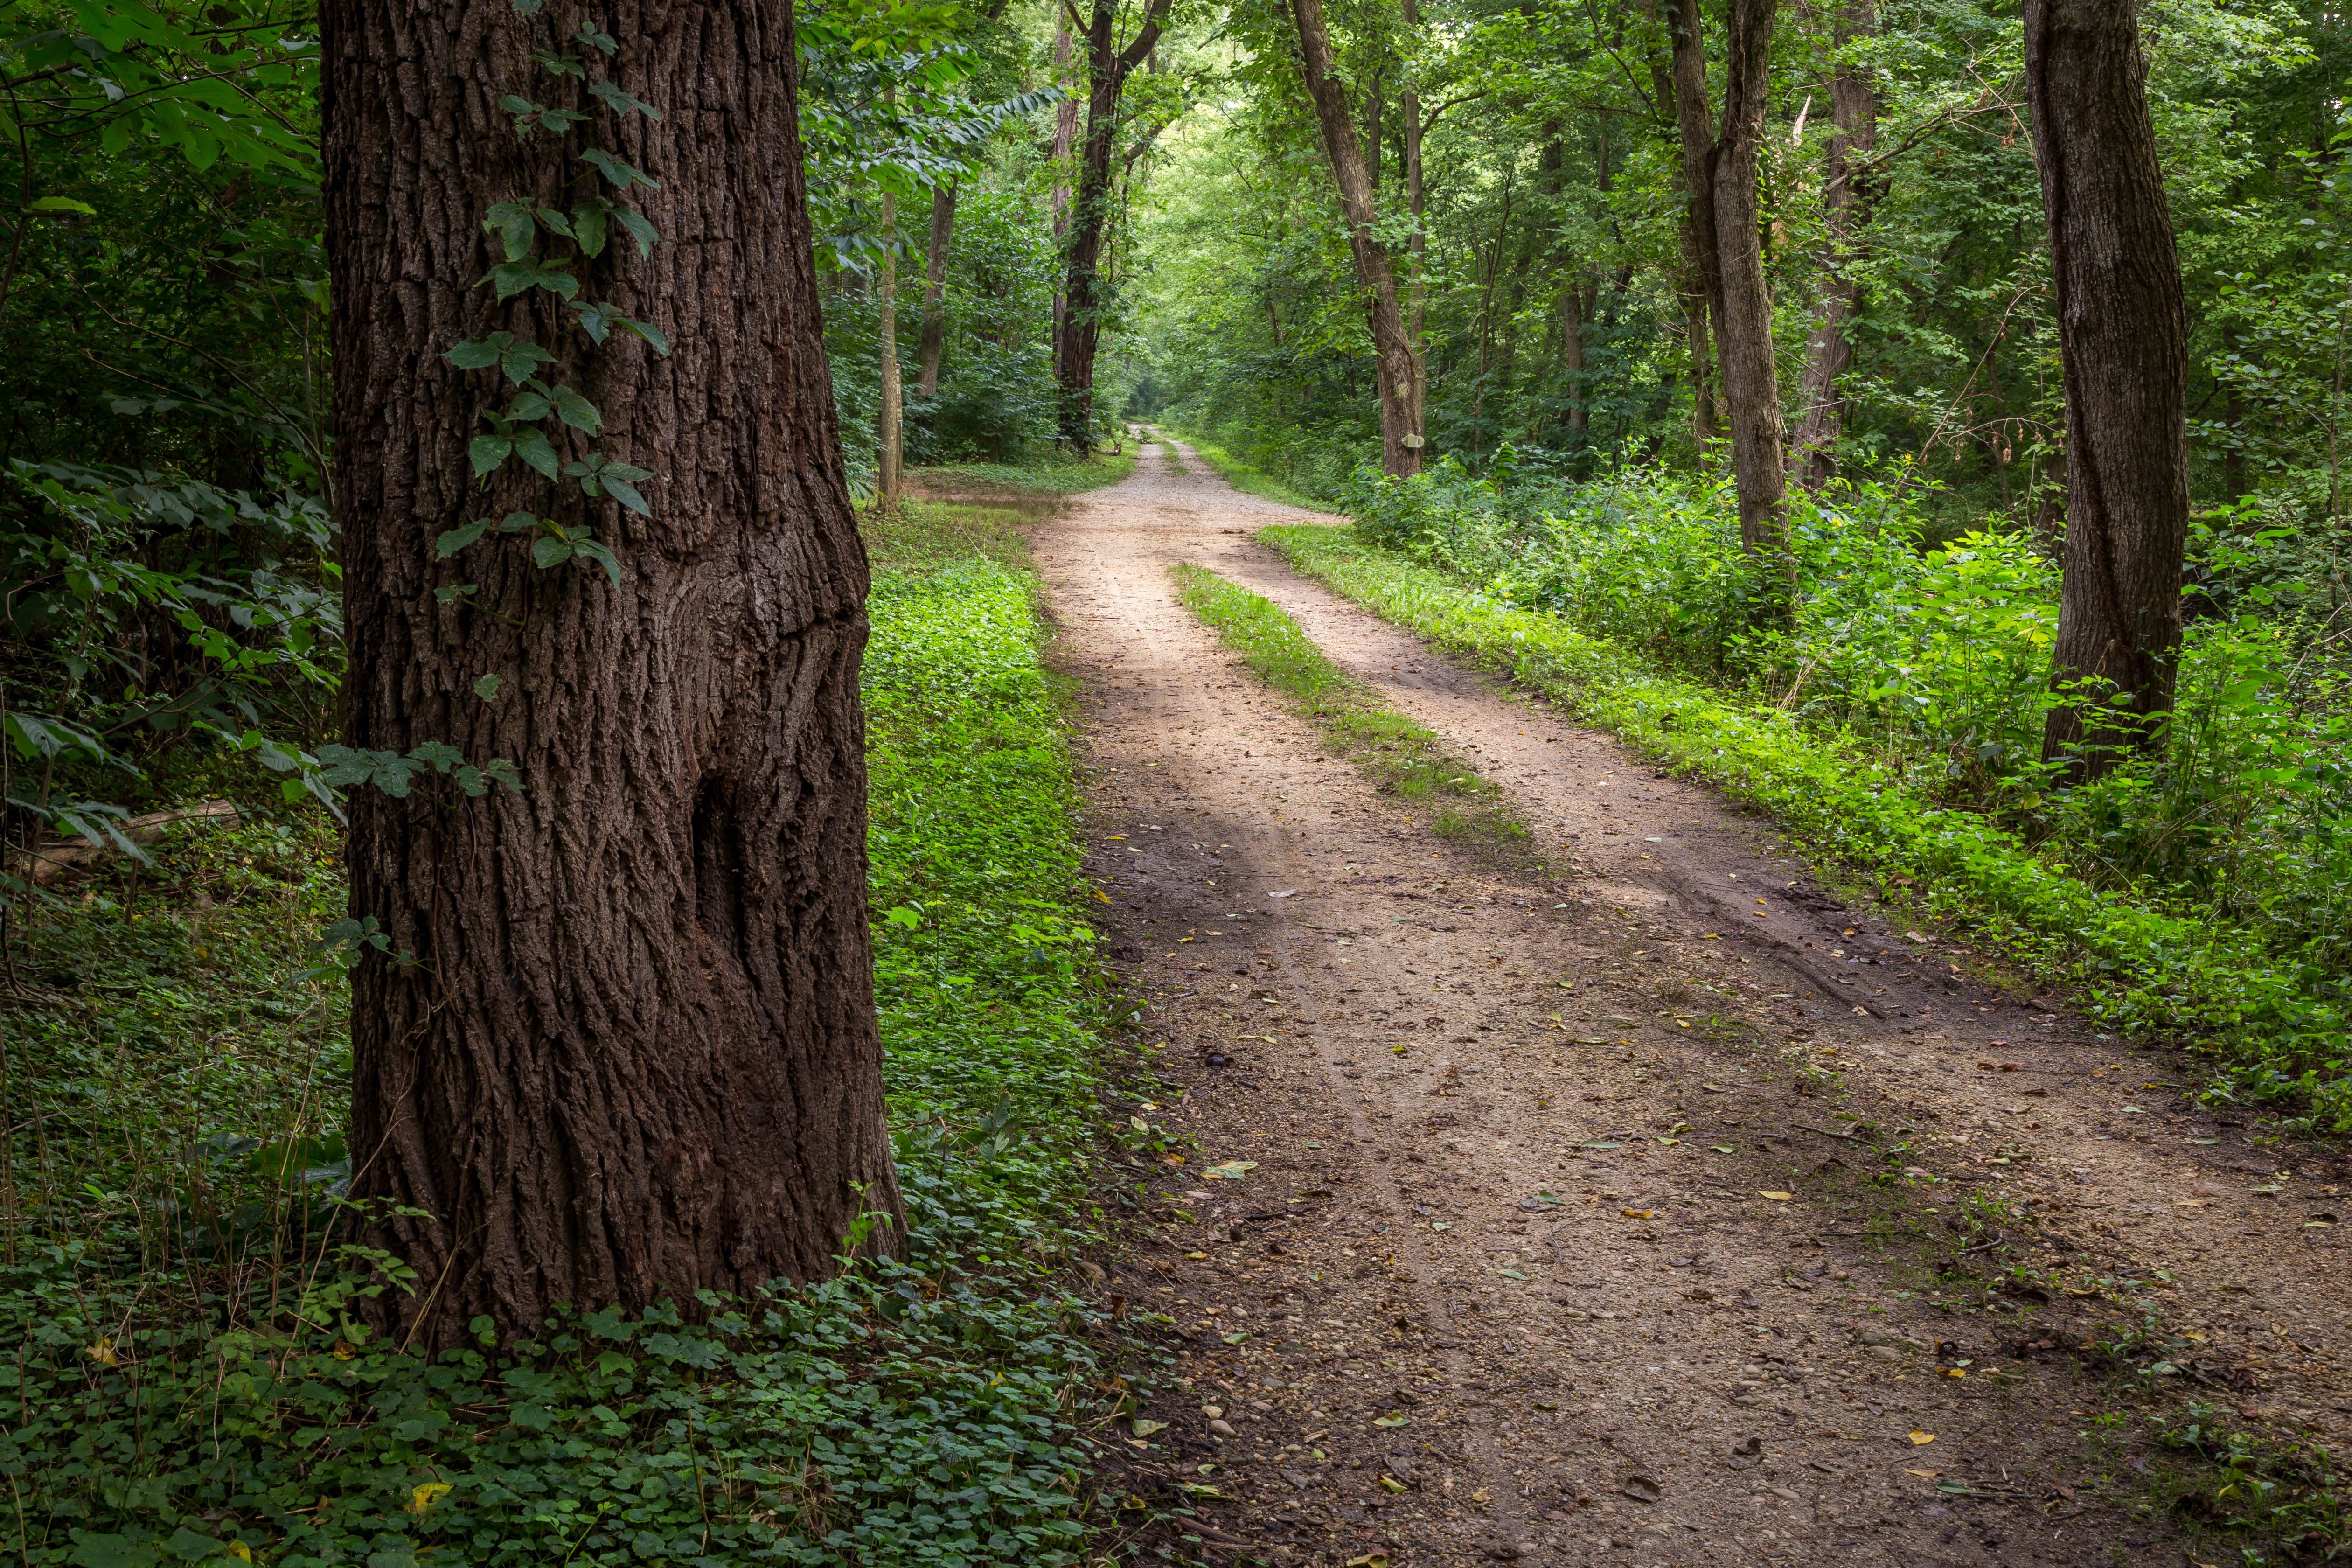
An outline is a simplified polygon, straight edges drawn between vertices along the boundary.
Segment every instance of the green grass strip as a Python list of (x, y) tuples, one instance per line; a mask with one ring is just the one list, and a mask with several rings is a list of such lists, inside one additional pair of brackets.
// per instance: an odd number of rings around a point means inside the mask
[(1527, 860), (1532, 853), (1533, 837), (1509, 808), (1499, 790), (1467, 763), (1446, 752), (1435, 732), (1379, 702), (1371, 691), (1339, 669), (1280, 606), (1195, 564), (1172, 566), (1181, 600), (1270, 687), (1294, 700), (1320, 728), (1326, 744), (1358, 765), (1384, 791), (1434, 809), (1433, 829), (1443, 837), (1465, 841), (1507, 860)]
[(2177, 1038), (2220, 1058), (2208, 1100), (2272, 1101), (2299, 1110), (2307, 1131), (2352, 1131), (2352, 1085), (2345, 1078), (2347, 1009), (2337, 982), (2315, 968), (2287, 963), (2248, 931), (2136, 899), (2095, 890), (1992, 821), (1925, 802), (1887, 769), (1853, 751), (1804, 733), (1781, 712), (1727, 700), (1721, 693), (1655, 672), (1630, 653), (1385, 552), (1346, 529), (1284, 525), (1258, 535), (1303, 571), (1385, 618), (1546, 694), (1651, 755), (1773, 814), (1792, 835), (1868, 873), (1937, 915), (1965, 920), (2044, 978), (2079, 987), (2086, 1012), (2120, 1031)]

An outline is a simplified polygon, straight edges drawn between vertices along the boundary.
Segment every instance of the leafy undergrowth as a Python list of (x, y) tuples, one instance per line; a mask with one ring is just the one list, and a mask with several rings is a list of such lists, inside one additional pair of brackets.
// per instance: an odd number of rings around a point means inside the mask
[(1969, 920), (2045, 977), (2078, 987), (2085, 1011), (2123, 1031), (2182, 1038), (2219, 1058), (2210, 1098), (2269, 1101), (2297, 1111), (2313, 1131), (2352, 1131), (2352, 1079), (2347, 1079), (2347, 1011), (2341, 976), (2280, 958), (2257, 936), (2206, 912), (2094, 889), (1987, 817), (1928, 803), (1891, 764), (1799, 727), (1786, 712), (1660, 672), (1612, 643), (1584, 635), (1550, 615), (1526, 611), (1378, 548), (1349, 530), (1277, 526), (1260, 535), (1303, 570), (1379, 614), (1545, 693), (1651, 754), (1773, 813), (1795, 836), (1906, 891), (1930, 913)]
[(371, 1341), (345, 1312), (356, 1291), (402, 1288), (396, 1266), (338, 1242), (346, 989), (308, 941), (341, 907), (330, 826), (309, 816), (186, 834), (16, 934), (0, 1295), (0, 1354), (13, 1369), (0, 1434), (17, 1562), (113, 1568), (227, 1558), (275, 1565), (467, 1563), (1075, 1563), (1087, 1529), (1087, 1421), (1118, 1389), (1101, 1363), (1100, 1322), (1058, 1280), (1095, 1232), (1087, 1186), (1109, 997), (1097, 974), (1069, 812), (1075, 798), (1026, 574), (971, 555), (911, 568), (884, 551), (867, 668), (877, 986), (911, 1261), (861, 1268), (829, 1283), (677, 1311), (564, 1316), (528, 1340), (425, 1357)]
[(1513, 814), (1499, 790), (1467, 763), (1444, 752), (1435, 732), (1388, 707), (1334, 665), (1280, 606), (1194, 564), (1171, 567), (1182, 600), (1261, 679), (1298, 704), (1321, 728), (1326, 745), (1356, 763), (1382, 788), (1406, 800), (1437, 807), (1432, 826), (1441, 836), (1464, 840), (1507, 859), (1526, 860), (1531, 853), (1532, 835)]
[(1204, 437), (1187, 433), (1180, 437), (1214, 471), (1237, 490), (1279, 503), (1313, 510), (1328, 510), (1328, 506), (1231, 453), (1226, 447)]

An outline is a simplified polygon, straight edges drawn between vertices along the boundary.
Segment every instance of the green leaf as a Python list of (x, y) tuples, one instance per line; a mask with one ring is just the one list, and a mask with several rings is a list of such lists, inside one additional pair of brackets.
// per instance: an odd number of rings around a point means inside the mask
[(490, 206), (483, 223), (483, 230), (499, 235), (508, 262), (520, 261), (530, 254), (536, 239), (536, 226), (532, 205), (524, 203), (502, 202)]
[(505, 351), (513, 342), (513, 333), (499, 331), (485, 340), (469, 340), (457, 342), (444, 357), (460, 370), (475, 370), (488, 368), (499, 363)]
[(494, 673), (480, 676), (473, 684), (473, 690), (479, 699), (487, 702), (495, 700), (502, 686), (501, 678)]
[(478, 540), (490, 525), (489, 519), (482, 519), (462, 527), (441, 533), (436, 540), (436, 553), (443, 558), (449, 557), (467, 548)]
[(604, 489), (623, 506), (641, 515), (650, 515), (650, 508), (641, 494), (630, 481), (614, 477), (613, 471), (609, 470), (599, 477)]
[(574, 35), (575, 40), (609, 56), (615, 55), (618, 44), (613, 36), (595, 27), (590, 24), (583, 24)]
[(544, 534), (533, 542), (532, 559), (535, 565), (542, 570), (551, 569), (572, 559), (574, 552), (574, 545), (569, 539), (554, 534)]
[(415, 761), (434, 767), (437, 772), (447, 773), (452, 766), (463, 761), (463, 752), (446, 742), (433, 741), (421, 743), (412, 749), (408, 754)]
[(576, 77), (584, 79), (585, 73), (579, 58), (569, 56), (559, 56), (544, 50), (534, 53), (533, 59), (543, 70), (559, 77)]
[(584, 256), (593, 258), (602, 254), (606, 245), (607, 216), (612, 205), (603, 197), (591, 197), (575, 205), (572, 214), (573, 236)]
[(595, 169), (617, 189), (625, 190), (634, 185), (642, 184), (654, 189), (660, 188), (658, 183), (639, 170), (604, 149), (592, 147), (583, 150), (579, 155), (580, 161)]
[(501, 464), (515, 451), (515, 443), (512, 437), (501, 435), (486, 435), (475, 437), (469, 445), (469, 458), (475, 477), (488, 475)]
[(483, 773), (516, 793), (523, 793), (524, 787), (516, 766), (510, 760), (495, 758), (483, 765)]
[(654, 226), (639, 213), (631, 207), (616, 205), (612, 208), (612, 215), (637, 243), (641, 258), (647, 256), (660, 237)]
[(661, 116), (657, 110), (608, 80), (599, 80), (590, 84), (589, 92), (616, 113), (640, 113), (656, 121), (660, 121)]
[(90, 216), (98, 216), (95, 208), (88, 204), (73, 198), (59, 196), (43, 196), (27, 203), (25, 210), (37, 213), (70, 214)]
[(604, 567), (614, 588), (617, 590), (621, 585), (621, 570), (615, 555), (602, 542), (593, 538), (583, 538), (574, 541), (572, 548), (578, 556), (595, 562)]
[(504, 418), (522, 423), (534, 423), (547, 416), (552, 405), (549, 392), (534, 382), (516, 395), (505, 412)]
[(528, 465), (551, 479), (557, 477), (560, 466), (558, 456), (544, 436), (535, 429), (527, 429), (518, 433), (514, 439), (514, 452)]
[(624, 318), (622, 323), (647, 342), (658, 355), (666, 357), (671, 353), (669, 341), (665, 333), (649, 323)]
[(512, 533), (529, 531), (540, 526), (541, 520), (532, 513), (525, 510), (516, 510), (509, 513), (499, 522), (499, 531), (503, 533)]
[(575, 390), (568, 385), (557, 385), (552, 390), (552, 405), (558, 416), (563, 423), (592, 436), (597, 434), (601, 426), (601, 416), (596, 406)]

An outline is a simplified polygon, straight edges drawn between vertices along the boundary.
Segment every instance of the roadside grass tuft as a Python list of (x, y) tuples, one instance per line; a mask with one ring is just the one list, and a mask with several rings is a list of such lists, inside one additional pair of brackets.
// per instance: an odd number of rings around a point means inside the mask
[(1328, 512), (1329, 507), (1244, 461), (1216, 443), (1188, 434), (1181, 437), (1208, 466), (1235, 489), (1276, 502), (1318, 512)]
[(1171, 568), (1182, 602), (1272, 688), (1288, 697), (1319, 725), (1326, 745), (1355, 763), (1383, 791), (1426, 808), (1433, 831), (1511, 865), (1535, 862), (1534, 838), (1497, 787), (1444, 748), (1434, 731), (1380, 702), (1371, 690), (1345, 675), (1277, 605), (1195, 564), (1182, 563)]

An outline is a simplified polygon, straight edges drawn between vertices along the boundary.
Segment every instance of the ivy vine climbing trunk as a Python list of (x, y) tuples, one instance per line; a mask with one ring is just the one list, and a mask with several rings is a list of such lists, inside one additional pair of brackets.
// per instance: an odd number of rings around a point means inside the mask
[(1120, 98), (1129, 75), (1151, 52), (1160, 33), (1169, 0), (1148, 0), (1137, 34), (1123, 50), (1116, 43), (1116, 0), (1096, 0), (1084, 37), (1088, 86), (1086, 129), (1065, 251), (1066, 275), (1055, 354), (1062, 441), (1073, 448), (1086, 451), (1093, 439), (1095, 368), (1107, 290), (1102, 270), (1112, 211), (1115, 143), (1120, 121)]
[[(819, 322), (796, 114), (789, 0), (613, 1), (591, 16), (559, 0), (532, 15), (456, 0), (341, 0), (322, 13), (325, 195), (336, 365), (334, 426), (351, 655), (346, 721), (351, 746), (383, 756), (434, 745), (513, 763), (522, 791), (353, 790), (350, 801), (351, 908), (386, 939), (352, 974), (354, 1193), (377, 1204), (378, 1237), (417, 1270), (416, 1293), (374, 1303), (394, 1338), (430, 1350), (458, 1342), (478, 1316), (510, 1333), (537, 1330), (555, 1303), (625, 1308), (828, 1274), (847, 1237), (894, 1248), (898, 1229), (860, 1216), (901, 1212), (886, 1133), (866, 904), (864, 737), (858, 683), (868, 574), (849, 508)], [(572, 254), (521, 225), (540, 281), (508, 299), (477, 283), (500, 263), (483, 215), (510, 200), (560, 211), (595, 157), (660, 182), (630, 193), (660, 242)], [(453, 365), (453, 345), (505, 333), (550, 347), (537, 374), (588, 401), (545, 437), (580, 474), (624, 459), (644, 497), (498, 465), (478, 479), (487, 414), (521, 419), (499, 371)], [(579, 116), (518, 136), (509, 94)], [(593, 531), (613, 563), (558, 555), (545, 543)], [(657, 332), (583, 331), (606, 304)], [(619, 41), (609, 60), (572, 42), (591, 20)], [(506, 516), (530, 533), (467, 531), (477, 519)], [(535, 53), (585, 60), (570, 75), (535, 68)]]
[(2155, 141), (2132, 0), (2025, 0), (2025, 77), (2050, 238), (2066, 415), (2065, 510), (2061, 608), (2053, 655), (2053, 677), (2071, 700), (2048, 713), (2044, 753), (2081, 778), (2105, 771), (2127, 750), (2151, 743), (2159, 731), (2149, 721), (2171, 709), (2181, 633), (2180, 598), (2189, 500), (2185, 428), (2188, 359), (2184, 294)]
[(1370, 179), (1344, 84), (1338, 76), (1329, 32), (1318, 0), (1290, 0), (1307, 89), (1316, 107), (1327, 156), (1336, 184), (1373, 343), (1383, 447), (1383, 471), (1392, 477), (1408, 477), (1421, 472), (1423, 437), (1418, 420), (1417, 364), (1413, 338), (1407, 327), (1388, 249), (1373, 232), (1377, 218)]

